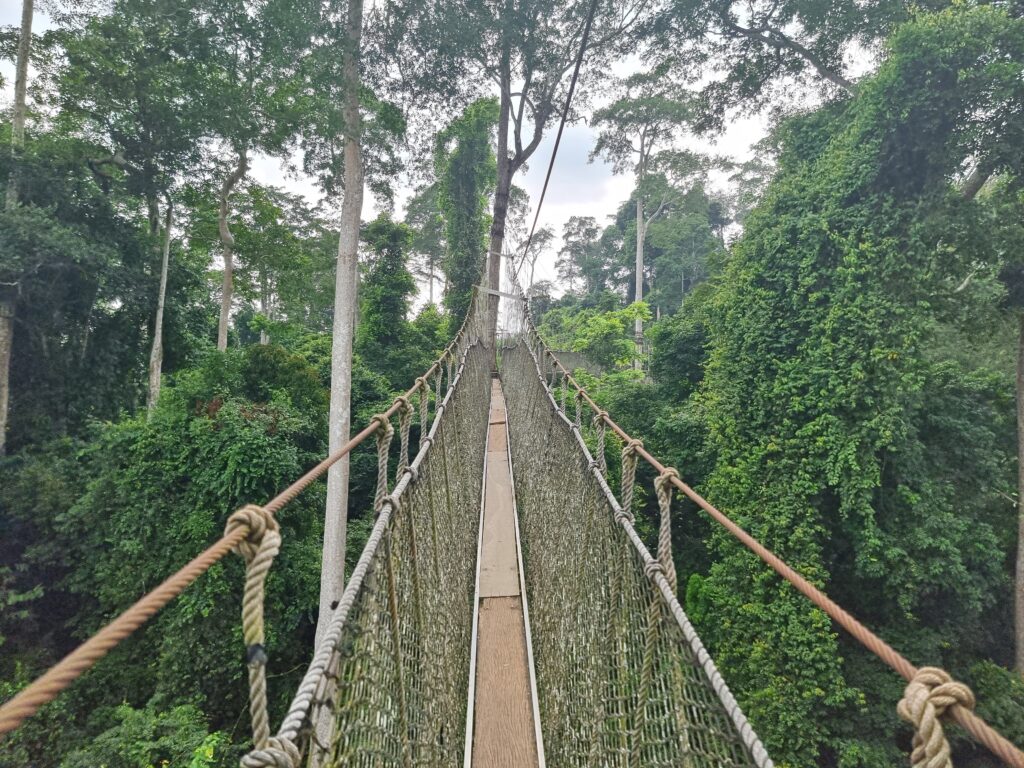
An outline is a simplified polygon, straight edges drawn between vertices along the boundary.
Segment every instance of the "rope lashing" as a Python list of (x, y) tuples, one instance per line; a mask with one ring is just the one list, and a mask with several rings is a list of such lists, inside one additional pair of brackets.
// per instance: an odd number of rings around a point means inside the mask
[(655, 481), (655, 488), (658, 500), (660, 512), (660, 520), (657, 553), (658, 560), (662, 565), (665, 575), (674, 593), (677, 589), (677, 579), (672, 552), (671, 525), (671, 505), (674, 492), (672, 480), (679, 477), (678, 472), (673, 468), (669, 467), (664, 469)]
[(632, 510), (636, 472), (638, 458), (636, 449), (644, 446), (641, 440), (631, 439), (623, 447), (621, 456), (622, 468), (620, 493), (622, 510), (630, 524), (635, 520)]
[(903, 698), (896, 707), (900, 717), (914, 726), (915, 730), (911, 760), (912, 768), (953, 768), (949, 746), (940, 719), (949, 708), (958, 705), (973, 710), (975, 702), (974, 694), (968, 686), (955, 680), (943, 669), (932, 667), (921, 667), (906, 687)]
[[(607, 429), (605, 419), (607, 414), (604, 410), (596, 412), (592, 420), (592, 423), (596, 432), (597, 444), (595, 453), (602, 476), (607, 477), (608, 472), (605, 451)], [(579, 392), (580, 399), (582, 402), (582, 392)]]
[(400, 444), (399, 460), (398, 464), (396, 477), (400, 475), (409, 464), (409, 446), (411, 425), (413, 412), (413, 408), (409, 400), (404, 395), (396, 399), (399, 404), (399, 422)]
[(374, 507), (375, 512), (379, 513), (384, 501), (388, 494), (387, 480), (388, 476), (388, 457), (390, 445), (394, 434), (394, 429), (389, 418), (383, 414), (377, 414), (371, 419), (371, 423), (376, 422), (381, 425), (376, 432), (376, 441), (378, 457), (378, 468)]
[(258, 750), (266, 747), (271, 734), (267, 706), (265, 633), (264, 620), (265, 581), (274, 558), (280, 550), (281, 538), (278, 524), (273, 515), (262, 507), (250, 504), (233, 513), (227, 523), (225, 535), (229, 535), (242, 526), (247, 530), (247, 536), (235, 548), (246, 562), (246, 575), (242, 608), (242, 620), (249, 679), (250, 708), (254, 744)]

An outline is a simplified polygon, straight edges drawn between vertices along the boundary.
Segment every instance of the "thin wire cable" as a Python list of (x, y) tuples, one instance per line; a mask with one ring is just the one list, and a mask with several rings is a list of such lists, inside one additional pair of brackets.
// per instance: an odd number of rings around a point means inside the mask
[[(566, 122), (577, 83), (579, 74), (599, 0), (592, 0), (585, 23), (581, 40), (581, 45), (576, 60), (565, 103), (563, 109), (544, 183), (531, 229), (523, 250), (524, 263), (534, 236), (550, 180)], [(515, 268), (513, 275), (517, 280), (519, 269)]]

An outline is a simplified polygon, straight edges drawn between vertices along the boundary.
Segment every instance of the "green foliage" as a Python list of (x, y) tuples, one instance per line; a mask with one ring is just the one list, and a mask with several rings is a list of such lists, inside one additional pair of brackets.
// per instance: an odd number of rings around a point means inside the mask
[(444, 222), (447, 251), (443, 265), (447, 281), (444, 303), (450, 314), (460, 322), (468, 309), (473, 287), (480, 282), (486, 249), (485, 238), (490, 222), (487, 213), (488, 199), (495, 185), (496, 162), (491, 145), (491, 133), (498, 119), (498, 104), (495, 99), (486, 98), (474, 102), (436, 138), (434, 162), (438, 183), (438, 198)]
[(382, 215), (365, 227), (363, 235), (373, 254), (361, 291), (359, 324), (356, 337), (356, 351), (371, 370), (384, 376), (393, 390), (404, 391), (431, 363), (437, 351), (436, 342), (439, 326), (431, 324), (431, 314), (426, 315), (421, 323), (415, 324), (408, 320), (411, 298), (417, 286), (406, 265), (408, 250), (412, 241), (412, 232), (406, 225), (392, 222), (388, 216)]
[(157, 712), (150, 709), (138, 710), (123, 704), (114, 713), (116, 724), (99, 735), (85, 748), (73, 751), (61, 761), (60, 768), (94, 768), (99, 765), (108, 768), (151, 768), (155, 766), (181, 766), (185, 768), (202, 768), (223, 764), (218, 758), (219, 747), (227, 741), (226, 736), (219, 733), (208, 734), (202, 713), (194, 707), (186, 705), (176, 707), (166, 712)]
[(647, 321), (652, 317), (645, 303), (639, 302), (617, 310), (581, 309), (574, 307), (562, 307), (554, 309), (545, 314), (539, 328), (542, 337), (555, 348), (569, 349), (582, 354), (599, 367), (608, 370), (630, 367), (636, 350), (632, 336), (633, 321), (638, 317)]
[[(1012, 511), (996, 491), (1007, 484), (1007, 444), (993, 451), (1011, 384), (1005, 377), (933, 360), (929, 353), (942, 319), (942, 304), (930, 298), (948, 292), (969, 259), (984, 259), (984, 239), (974, 239), (976, 210), (949, 189), (948, 181), (967, 153), (1017, 163), (1001, 142), (978, 145), (978, 122), (988, 125), (1010, 100), (1020, 104), (1024, 26), (995, 9), (959, 7), (908, 23), (892, 40), (890, 57), (847, 106), (794, 120), (785, 131), (778, 173), (733, 252), (707, 320), (711, 349), (702, 396), (715, 463), (707, 493), (742, 526), (911, 656), (954, 664), (984, 650), (984, 639), (972, 631), (1006, 585), (998, 550)], [(703, 628), (720, 664), (779, 764), (796, 766), (843, 760), (846, 765), (873, 765), (878, 744), (892, 743), (895, 720), (875, 720), (850, 732), (840, 724), (860, 716), (865, 691), (879, 689), (855, 661), (861, 650), (840, 645), (831, 622), (724, 534), (715, 534), (715, 562), (700, 591), (710, 616)]]

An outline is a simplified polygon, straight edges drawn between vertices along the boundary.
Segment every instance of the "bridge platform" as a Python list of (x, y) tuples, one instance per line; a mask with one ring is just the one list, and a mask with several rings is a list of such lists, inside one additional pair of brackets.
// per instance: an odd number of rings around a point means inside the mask
[(470, 720), (467, 724), (467, 768), (544, 768), (543, 749), (537, 715), (536, 692), (528, 625), (528, 611), (521, 569), (521, 551), (508, 446), (506, 407), (500, 381), (495, 378), (492, 382), (478, 567), (476, 639), (471, 676)]

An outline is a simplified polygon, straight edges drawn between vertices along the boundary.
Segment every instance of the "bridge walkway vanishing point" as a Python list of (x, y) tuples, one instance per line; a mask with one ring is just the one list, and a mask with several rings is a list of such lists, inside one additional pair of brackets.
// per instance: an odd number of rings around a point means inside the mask
[[(528, 303), (513, 278), (515, 293), (506, 303), (498, 349), (489, 343), (488, 301), (476, 294), (461, 329), (439, 359), (411, 388), (356, 436), (263, 506), (247, 505), (231, 515), (222, 537), (0, 708), (0, 736), (16, 728), (233, 549), (247, 561), (241, 618), (248, 666), (253, 748), (241, 761), (243, 768), (495, 768), (499, 766), (570, 768), (771, 768), (772, 762), (677, 600), (671, 536), (671, 506), (677, 493), (686, 496), (909, 683), (897, 710), (915, 729), (913, 765), (952, 768), (940, 718), (944, 712), (1011, 768), (1024, 768), (1024, 754), (972, 712), (973, 694), (940, 669), (917, 668), (695, 492), (613, 422), (546, 347), (532, 323)], [(284, 717), (268, 709), (266, 678), (275, 648), (264, 648), (263, 585), (282, 541), (275, 515), (344, 455), (373, 438), (378, 468), (372, 531)], [(634, 527), (633, 500), (638, 461), (653, 468), (660, 520), (656, 553), (650, 553)], [(618, 494), (610, 488), (606, 452), (622, 448)], [(491, 377), (496, 354), (500, 360), (500, 382)]]
[(471, 715), (467, 722), (467, 768), (537, 768), (543, 765), (543, 749), (540, 732), (532, 657), (522, 576), (518, 526), (509, 453), (505, 401), (500, 381), (495, 377), (491, 388), (483, 497), (483, 512), (478, 561), (476, 643), (471, 660), (469, 710)]

